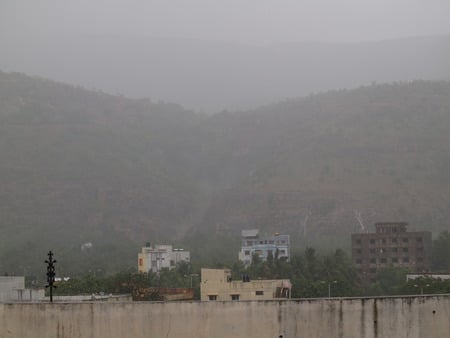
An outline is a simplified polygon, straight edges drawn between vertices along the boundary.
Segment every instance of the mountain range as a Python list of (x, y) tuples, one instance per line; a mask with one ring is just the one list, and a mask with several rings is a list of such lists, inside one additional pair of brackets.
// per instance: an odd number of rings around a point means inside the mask
[(0, 271), (38, 275), (48, 249), (55, 250), (62, 272), (68, 275), (87, 273), (104, 274), (135, 266), (137, 253), (145, 242), (179, 244), (192, 251), (193, 262), (202, 263), (236, 259), (241, 229), (258, 228), (267, 233), (290, 233), (294, 252), (310, 245), (324, 249), (349, 248), (349, 237), (352, 232), (372, 230), (373, 222), (407, 221), (411, 228), (437, 232), (448, 229), (450, 210), (450, 83), (445, 81), (411, 81), (369, 85), (350, 90), (342, 89), (284, 100), (247, 111), (225, 111), (212, 115), (200, 114), (174, 104), (114, 95), (17, 73), (0, 72)]
[(396, 81), (429, 80), (450, 80), (450, 36), (430, 36), (357, 43), (309, 43), (305, 42), (263, 45), (250, 45), (227, 42), (161, 38), (142, 36), (60, 34), (56, 32), (46, 35), (26, 34), (9, 30), (0, 31), (0, 42), (3, 52), (0, 58), (0, 69), (7, 71), (17, 71), (78, 85), (92, 89), (99, 89), (135, 98), (148, 97), (155, 101), (176, 102), (186, 107), (210, 114), (224, 110), (248, 110), (286, 98), (304, 96), (316, 92), (345, 88), (355, 88), (373, 83), (388, 83)]

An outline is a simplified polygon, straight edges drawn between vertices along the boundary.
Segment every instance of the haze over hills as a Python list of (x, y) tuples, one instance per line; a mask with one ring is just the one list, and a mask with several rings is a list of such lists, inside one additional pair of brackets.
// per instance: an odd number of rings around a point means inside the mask
[(171, 153), (177, 152), (186, 137), (183, 133), (196, 121), (197, 116), (174, 104), (154, 104), (147, 100), (132, 100), (34, 78), (18, 74), (0, 74), (0, 151), (2, 160), (0, 165), (1, 187), (2, 256), (10, 269), (13, 263), (32, 265), (37, 253), (51, 247), (63, 254), (69, 253), (65, 259), (90, 261), (87, 257), (79, 256), (81, 244), (89, 242), (94, 243), (94, 257), (101, 249), (105, 256), (110, 250), (114, 252), (103, 269), (109, 269), (108, 264), (135, 261), (135, 252), (127, 251), (127, 239), (141, 239), (140, 235), (145, 233), (144, 239), (158, 237), (160, 232), (166, 234), (181, 230), (186, 214), (195, 207), (196, 186), (192, 185)]
[(31, 32), (22, 35), (16, 32), (6, 32), (0, 33), (0, 41), (4, 52), (0, 58), (0, 69), (8, 71), (18, 71), (114, 93), (120, 93), (130, 97), (148, 97), (156, 101), (176, 102), (190, 108), (212, 114), (222, 110), (251, 109), (285, 98), (303, 96), (314, 92), (345, 88), (354, 88), (374, 82), (383, 83), (397, 81), (409, 81), (417, 79), (432, 80), (450, 80), (450, 36), (438, 36), (407, 38), (370, 42), (352, 43), (283, 43), (262, 46), (190, 39), (173, 39), (153, 38), (136, 35), (57, 34), (35, 35)]
[(424, 228), (437, 231), (448, 227), (447, 210), (450, 204), (448, 171), (450, 162), (448, 127), (450, 120), (449, 82), (418, 82), (370, 86), (348, 91), (341, 90), (278, 103), (243, 114), (224, 113), (214, 116), (208, 122), (230, 147), (229, 158), (224, 160), (225, 166), (239, 184), (223, 191), (214, 200), (214, 213), (207, 224), (220, 224), (229, 229), (237, 229), (247, 220), (246, 227), (257, 226), (289, 233), (303, 244), (333, 242), (342, 246), (349, 245), (347, 234), (361, 230), (357, 218), (360, 214), (365, 227), (370, 231), (374, 222), (390, 220), (410, 222), (412, 228)]
[[(193, 256), (214, 259), (224, 252), (223, 260), (236, 258), (236, 249), (225, 245), (239, 245), (240, 229), (258, 228), (268, 232), (278, 231), (291, 234), (295, 250), (310, 245), (330, 248), (348, 246), (349, 233), (360, 230), (358, 215), (367, 228), (377, 221), (408, 221), (411, 227), (439, 231), (448, 228), (450, 197), (450, 82), (418, 81), (388, 84), (376, 84), (352, 90), (332, 91), (297, 99), (289, 99), (244, 112), (224, 112), (211, 116), (196, 114), (178, 105), (116, 96), (15, 73), (0, 73), (0, 218), (2, 270), (20, 272), (27, 270), (35, 272), (49, 247), (58, 252), (68, 274), (100, 270), (105, 274), (135, 264), (137, 252), (144, 241), (181, 243), (193, 251)], [(95, 244), (90, 252), (81, 252), (81, 245), (88, 242)]]

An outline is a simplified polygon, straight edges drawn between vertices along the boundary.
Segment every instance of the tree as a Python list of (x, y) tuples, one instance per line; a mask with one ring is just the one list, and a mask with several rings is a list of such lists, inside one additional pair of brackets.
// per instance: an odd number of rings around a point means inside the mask
[(396, 295), (400, 293), (400, 289), (406, 281), (406, 275), (408, 272), (408, 268), (387, 268), (382, 270), (376, 275), (375, 279), (376, 281), (369, 287), (368, 291), (369, 295)]
[(433, 271), (438, 271), (447, 272), (450, 267), (450, 234), (447, 230), (443, 232), (441, 232), (437, 239), (433, 240), (432, 259), (432, 267)]

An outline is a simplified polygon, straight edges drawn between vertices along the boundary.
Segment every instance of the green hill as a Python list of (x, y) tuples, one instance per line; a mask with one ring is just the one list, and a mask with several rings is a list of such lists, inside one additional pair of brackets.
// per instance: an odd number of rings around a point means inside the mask
[(348, 234), (361, 228), (356, 216), (360, 216), (366, 228), (371, 228), (375, 221), (409, 221), (412, 228), (423, 228), (437, 231), (448, 227), (448, 212), (450, 204), (450, 137), (448, 132), (450, 125), (450, 84), (446, 82), (417, 82), (383, 85), (374, 85), (350, 91), (344, 90), (310, 96), (306, 98), (289, 100), (245, 113), (222, 113), (208, 120), (208, 126), (224, 139), (219, 143), (228, 143), (230, 151), (225, 171), (234, 173), (233, 179), (239, 183), (216, 195), (216, 204), (207, 224), (219, 222), (226, 228), (240, 228), (244, 222), (246, 226), (265, 228), (269, 231), (287, 232), (304, 245), (313, 244), (328, 247), (332, 245), (349, 246)]
[[(135, 266), (137, 253), (144, 242), (168, 242), (183, 245), (192, 251), (193, 260), (199, 262), (236, 259), (241, 228), (259, 228), (264, 231), (290, 233), (295, 250), (308, 245), (326, 249), (349, 246), (349, 234), (361, 229), (360, 220), (367, 229), (379, 221), (407, 221), (415, 228), (439, 231), (448, 228), (450, 199), (450, 83), (421, 81), (378, 85), (311, 95), (305, 98), (288, 100), (245, 112), (224, 112), (211, 116), (201, 116), (174, 104), (129, 99), (14, 73), (0, 73), (0, 271), (32, 274), (41, 272), (47, 249), (55, 250), (63, 274), (95, 273), (103, 274)], [(93, 243), (92, 249), (81, 250), (83, 243)]]
[[(95, 269), (110, 270), (135, 263), (138, 248), (134, 241), (142, 242), (155, 238), (166, 239), (183, 231), (187, 216), (196, 204), (197, 188), (179, 164), (178, 152), (182, 150), (186, 131), (197, 121), (198, 117), (176, 105), (151, 102), (147, 100), (130, 100), (123, 97), (113, 96), (22, 75), (0, 73), (0, 182), (1, 262), (5, 271), (28, 269), (35, 271), (34, 267), (46, 257), (41, 255), (51, 248), (60, 255), (61, 260), (79, 261), (77, 269), (86, 269), (85, 260), (95, 261)], [(81, 253), (80, 246), (88, 242), (94, 243), (91, 254)], [(73, 272), (75, 266), (71, 264), (66, 273)]]

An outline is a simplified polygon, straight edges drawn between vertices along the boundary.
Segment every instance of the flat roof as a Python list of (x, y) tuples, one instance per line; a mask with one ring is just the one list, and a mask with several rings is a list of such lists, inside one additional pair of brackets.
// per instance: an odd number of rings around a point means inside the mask
[(242, 230), (241, 232), (241, 236), (244, 237), (257, 237), (259, 233), (259, 229), (251, 229), (247, 230)]

